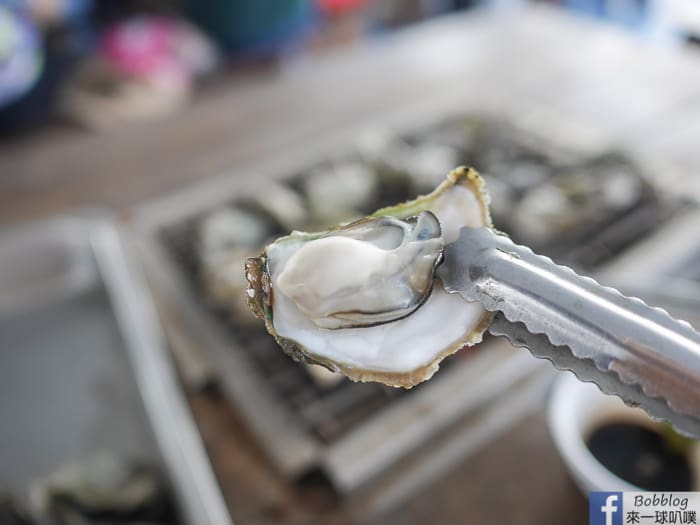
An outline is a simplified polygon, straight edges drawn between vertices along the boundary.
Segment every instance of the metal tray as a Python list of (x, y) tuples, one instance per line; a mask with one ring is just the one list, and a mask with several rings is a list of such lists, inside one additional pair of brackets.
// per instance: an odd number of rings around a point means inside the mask
[(67, 462), (79, 460), (104, 451), (132, 460), (155, 464), (167, 478), (184, 524), (231, 525), (230, 519), (169, 356), (152, 304), (114, 224), (104, 217), (88, 214), (61, 218), (12, 229), (0, 234), (0, 418), (0, 488), (22, 494), (35, 479), (45, 476)]

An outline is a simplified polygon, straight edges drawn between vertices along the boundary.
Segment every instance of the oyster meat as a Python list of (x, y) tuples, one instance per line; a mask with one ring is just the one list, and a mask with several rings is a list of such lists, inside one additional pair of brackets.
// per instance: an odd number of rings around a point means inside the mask
[(263, 318), (267, 328), (284, 350), (295, 359), (322, 365), (357, 381), (377, 381), (394, 386), (410, 387), (433, 376), (442, 359), (463, 347), (479, 342), (493, 316), (477, 303), (468, 303), (459, 296), (445, 292), (434, 271), (442, 259), (444, 245), (457, 240), (461, 227), (492, 227), (482, 180), (474, 170), (458, 167), (432, 193), (398, 205), (382, 209), (363, 219), (319, 233), (295, 232), (268, 245), (260, 256), (246, 261), (248, 305), (257, 316)]
[[(276, 286), (280, 294), (291, 300), (301, 312), (318, 327), (333, 329), (370, 326), (400, 319), (415, 311), (426, 299), (432, 288), (434, 270), (441, 258), (443, 244), (439, 222), (431, 212), (421, 212), (418, 216), (403, 220), (392, 217), (371, 218), (358, 221), (307, 242), (303, 239), (271, 245), (269, 254), (270, 270), (276, 277)], [(320, 269), (318, 261), (325, 261)]]

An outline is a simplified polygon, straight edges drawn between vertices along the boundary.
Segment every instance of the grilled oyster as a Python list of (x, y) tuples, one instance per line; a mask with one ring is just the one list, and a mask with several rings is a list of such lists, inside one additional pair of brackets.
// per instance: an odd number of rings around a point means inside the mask
[(234, 207), (221, 207), (203, 218), (198, 225), (198, 254), (201, 271), (200, 277), (208, 296), (218, 305), (224, 305), (241, 323), (249, 324), (257, 321), (250, 313), (245, 300), (246, 281), (240, 270), (246, 259), (258, 252), (259, 248), (270, 234), (271, 226), (249, 211)]
[(433, 272), (441, 260), (443, 245), (455, 241), (462, 226), (491, 226), (483, 182), (474, 170), (459, 167), (432, 193), (402, 204), (382, 209), (364, 219), (320, 233), (295, 232), (268, 245), (260, 257), (248, 259), (246, 265), (248, 304), (255, 315), (265, 320), (266, 327), (286, 352), (295, 359), (322, 365), (357, 381), (377, 381), (393, 386), (411, 387), (433, 375), (442, 359), (463, 347), (479, 342), (493, 316), (476, 303), (467, 303), (460, 296), (446, 293)]

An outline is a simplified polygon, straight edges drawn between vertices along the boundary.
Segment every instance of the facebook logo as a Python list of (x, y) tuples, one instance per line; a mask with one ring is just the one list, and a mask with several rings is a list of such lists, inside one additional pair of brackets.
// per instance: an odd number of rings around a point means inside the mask
[(622, 492), (591, 492), (589, 495), (589, 525), (622, 525), (623, 521), (622, 496)]

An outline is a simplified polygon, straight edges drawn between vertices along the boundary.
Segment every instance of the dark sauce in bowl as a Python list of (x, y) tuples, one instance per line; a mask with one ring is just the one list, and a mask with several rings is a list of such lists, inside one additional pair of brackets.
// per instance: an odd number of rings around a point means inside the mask
[(692, 491), (694, 486), (693, 472), (687, 456), (683, 451), (675, 449), (662, 434), (650, 428), (631, 423), (616, 422), (605, 424), (595, 429), (586, 441), (588, 448), (600, 463), (617, 476), (636, 486), (649, 491)]

